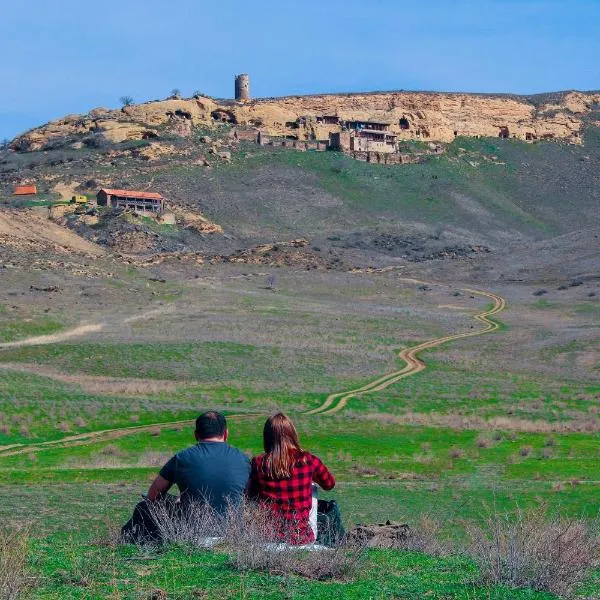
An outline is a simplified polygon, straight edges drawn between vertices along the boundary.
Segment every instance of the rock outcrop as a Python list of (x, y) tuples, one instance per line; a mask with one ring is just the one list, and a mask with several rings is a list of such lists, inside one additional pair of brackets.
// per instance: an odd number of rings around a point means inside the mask
[(29, 151), (43, 149), (53, 138), (77, 135), (100, 136), (112, 142), (160, 137), (162, 127), (180, 135), (189, 135), (192, 126), (212, 127), (226, 122), (242, 127), (258, 128), (267, 135), (291, 136), (303, 140), (328, 138), (329, 132), (341, 130), (336, 123), (325, 124), (320, 117), (327, 116), (348, 120), (365, 120), (389, 123), (391, 131), (396, 133), (400, 139), (415, 139), (438, 142), (450, 142), (457, 136), (508, 137), (526, 140), (559, 139), (572, 143), (581, 143), (583, 119), (593, 106), (600, 103), (600, 93), (567, 92), (553, 95), (552, 101), (543, 102), (543, 97), (527, 97), (457, 93), (393, 92), (333, 94), (260, 99), (246, 102), (220, 101), (207, 97), (188, 99), (170, 99), (129, 106), (119, 110), (94, 109), (87, 115), (71, 115), (34, 129), (13, 140), (11, 147), (16, 150)]

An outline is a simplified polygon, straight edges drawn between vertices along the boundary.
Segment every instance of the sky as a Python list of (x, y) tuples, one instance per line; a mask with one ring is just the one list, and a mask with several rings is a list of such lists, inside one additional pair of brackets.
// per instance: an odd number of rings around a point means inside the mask
[(187, 97), (197, 90), (214, 97), (231, 98), (235, 73), (249, 72), (252, 97), (335, 92), (387, 90), (423, 90), (513, 93), (526, 94), (571, 89), (600, 89), (600, 0), (234, 0), (174, 2), (151, 0), (0, 0), (0, 140), (68, 114), (85, 113), (95, 107), (117, 108), (120, 96), (129, 95), (137, 102), (167, 97), (175, 87)]

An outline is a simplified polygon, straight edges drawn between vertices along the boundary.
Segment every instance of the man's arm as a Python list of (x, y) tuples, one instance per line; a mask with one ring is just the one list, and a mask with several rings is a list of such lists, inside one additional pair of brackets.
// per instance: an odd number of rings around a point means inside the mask
[(146, 498), (151, 502), (155, 501), (168, 491), (177, 479), (176, 475), (177, 469), (177, 455), (174, 455), (161, 469), (158, 475), (153, 482), (150, 487)]
[(147, 498), (150, 502), (154, 502), (169, 490), (173, 484), (173, 483), (166, 479), (162, 476), (158, 475), (153, 482), (150, 487), (148, 491)]

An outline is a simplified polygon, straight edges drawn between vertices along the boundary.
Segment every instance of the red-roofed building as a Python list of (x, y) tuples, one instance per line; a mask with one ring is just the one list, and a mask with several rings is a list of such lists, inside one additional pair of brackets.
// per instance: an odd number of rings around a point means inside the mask
[(27, 184), (25, 185), (18, 185), (14, 187), (13, 195), (20, 195), (18, 196), (27, 195), (37, 195), (37, 189), (36, 185), (32, 184)]
[(132, 209), (137, 211), (158, 213), (164, 211), (165, 205), (165, 199), (161, 194), (153, 192), (148, 192), (132, 190), (114, 189), (102, 188), (97, 195), (97, 204), (100, 206), (115, 207), (119, 208)]

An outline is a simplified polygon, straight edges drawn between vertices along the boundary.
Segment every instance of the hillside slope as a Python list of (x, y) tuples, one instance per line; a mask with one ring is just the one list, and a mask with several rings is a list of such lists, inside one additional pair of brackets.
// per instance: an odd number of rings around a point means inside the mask
[[(273, 244), (303, 238), (311, 243), (293, 251), (310, 254), (306, 264), (346, 267), (386, 265), (428, 260), (492, 256), (503, 273), (520, 256), (525, 259), (538, 241), (558, 239), (546, 259), (554, 252), (559, 263), (566, 254), (577, 276), (579, 250), (569, 251), (573, 232), (587, 231), (585, 238), (594, 242), (600, 220), (600, 108), (590, 103), (578, 117), (581, 121), (581, 145), (555, 140), (527, 143), (517, 139), (457, 137), (420, 163), (391, 166), (363, 163), (337, 152), (314, 152), (258, 145), (244, 138), (245, 128), (225, 123), (193, 126), (186, 117), (173, 115), (166, 124), (154, 124), (155, 138), (112, 142), (103, 135), (50, 124), (36, 132), (53, 132), (44, 142), (43, 151), (5, 151), (0, 153), (0, 196), (9, 207), (28, 205), (10, 194), (16, 182), (36, 181), (42, 200), (59, 199), (59, 190), (68, 189), (93, 194), (101, 186), (160, 191), (174, 210), (198, 214), (223, 228), (222, 233), (200, 231), (179, 220), (177, 226), (164, 226), (109, 214), (87, 219), (67, 215), (61, 222), (86, 238), (110, 250), (130, 254), (150, 255), (162, 252), (196, 252), (207, 258), (226, 255), (240, 256), (240, 252), (262, 244)], [(402, 152), (419, 154), (424, 143), (404, 140)], [(127, 108), (126, 117), (160, 103)], [(573, 94), (561, 96), (552, 102), (575, 102)], [(263, 251), (260, 259), (268, 263), (269, 252)], [(236, 110), (251, 110), (251, 105), (238, 105)], [(302, 101), (315, 102), (315, 96)]]

